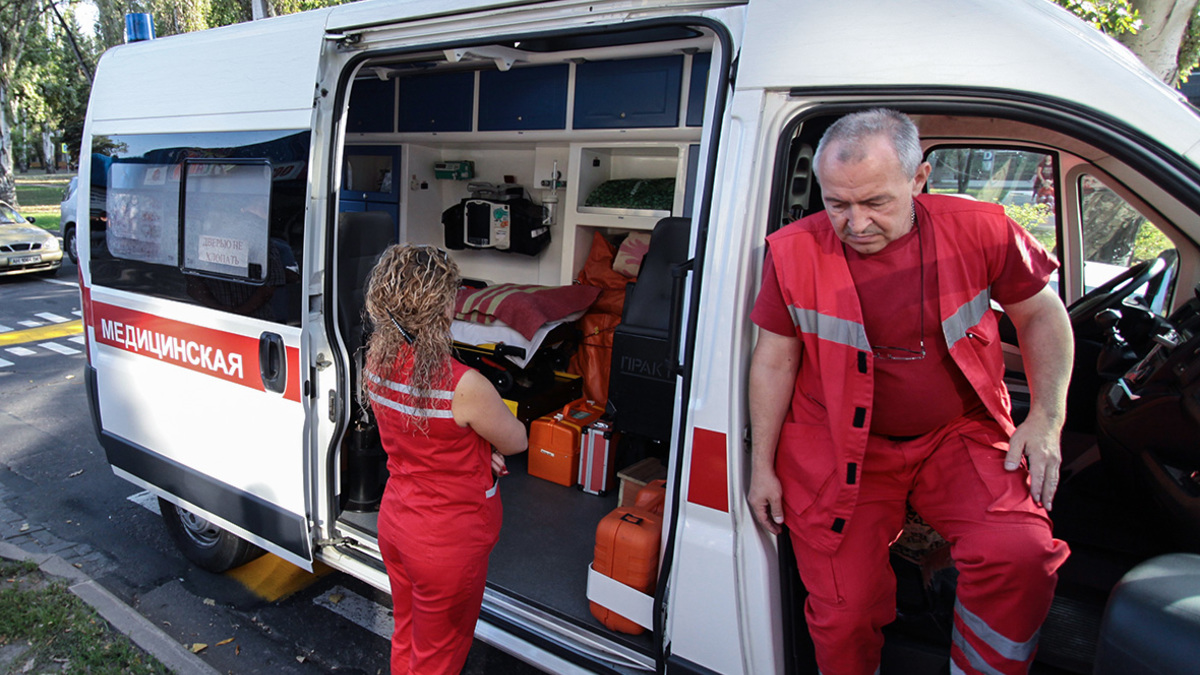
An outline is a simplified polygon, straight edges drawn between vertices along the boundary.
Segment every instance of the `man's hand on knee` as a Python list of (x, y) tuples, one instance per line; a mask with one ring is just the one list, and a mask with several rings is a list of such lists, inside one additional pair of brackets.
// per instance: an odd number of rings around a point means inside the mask
[(1022, 455), (1026, 457), (1030, 476), (1030, 493), (1035, 502), (1042, 506), (1049, 512), (1052, 508), (1052, 501), (1058, 486), (1061, 460), (1059, 426), (1040, 422), (1032, 416), (1018, 427), (1010, 441), (1010, 447), (1005, 459), (1005, 468), (1011, 472), (1018, 469)]

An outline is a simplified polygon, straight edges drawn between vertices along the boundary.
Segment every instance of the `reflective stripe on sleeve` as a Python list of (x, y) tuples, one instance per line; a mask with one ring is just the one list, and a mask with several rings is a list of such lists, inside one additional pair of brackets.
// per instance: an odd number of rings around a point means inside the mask
[(794, 324), (802, 333), (815, 334), (819, 339), (843, 345), (866, 352), (871, 350), (863, 324), (822, 314), (814, 310), (801, 308), (789, 305), (788, 309)]
[(942, 326), (947, 345), (952, 348), (958, 340), (966, 337), (969, 329), (980, 322), (990, 308), (990, 288), (982, 291), (974, 298), (961, 306), (948, 318), (943, 322)]

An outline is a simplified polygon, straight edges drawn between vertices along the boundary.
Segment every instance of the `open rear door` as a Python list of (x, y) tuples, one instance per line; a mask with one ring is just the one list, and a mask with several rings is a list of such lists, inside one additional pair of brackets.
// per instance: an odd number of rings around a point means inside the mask
[(312, 274), (305, 250), (313, 95), (324, 32), (325, 13), (317, 12), (117, 47), (106, 54), (99, 66), (88, 114), (81, 181), (93, 186), (92, 222), (80, 236), (83, 291), (90, 361), (89, 385), (98, 432), (116, 473), (220, 527), (304, 567), (312, 568), (310, 465), (305, 430), (311, 401), (302, 394), (309, 369), (303, 329), (308, 301), (303, 279)]

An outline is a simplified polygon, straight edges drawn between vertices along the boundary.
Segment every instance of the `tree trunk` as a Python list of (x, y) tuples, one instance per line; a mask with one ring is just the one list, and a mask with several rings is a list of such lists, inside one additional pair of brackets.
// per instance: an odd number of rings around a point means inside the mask
[(7, 99), (7, 86), (0, 83), (0, 201), (4, 201), (18, 208), (13, 169), (13, 160), (11, 130), (5, 110), (4, 104)]
[(57, 156), (55, 144), (49, 131), (43, 130), (41, 134), (45, 173), (49, 174), (53, 174), (57, 173)]
[(1188, 23), (1197, 6), (1198, 0), (1131, 0), (1131, 5), (1139, 12), (1143, 25), (1137, 33), (1124, 33), (1117, 38), (1127, 46), (1163, 81), (1173, 86), (1178, 83), (1180, 69), (1178, 61), (1179, 52)]

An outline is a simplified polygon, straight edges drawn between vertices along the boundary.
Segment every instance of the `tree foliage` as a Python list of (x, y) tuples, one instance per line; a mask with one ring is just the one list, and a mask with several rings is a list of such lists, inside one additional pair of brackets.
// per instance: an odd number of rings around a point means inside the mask
[(1052, 0), (1057, 4), (1067, 9), (1085, 21), (1109, 35), (1117, 36), (1126, 33), (1136, 33), (1143, 25), (1137, 9), (1132, 6), (1129, 0)]
[(1200, 64), (1200, 4), (1195, 0), (1051, 0), (1057, 4), (1066, 8), (1095, 27), (1125, 44), (1162, 79), (1168, 84), (1174, 86), (1187, 81), (1191, 72)]

